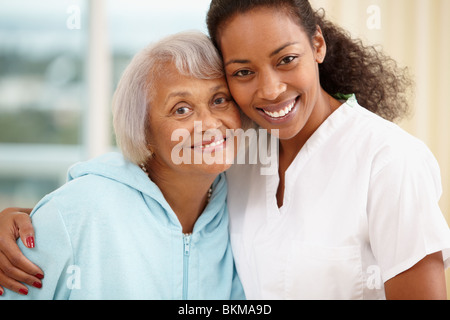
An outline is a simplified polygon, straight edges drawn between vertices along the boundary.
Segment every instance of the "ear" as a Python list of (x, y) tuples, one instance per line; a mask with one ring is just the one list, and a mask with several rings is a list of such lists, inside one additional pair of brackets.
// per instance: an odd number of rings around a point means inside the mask
[(151, 144), (147, 144), (147, 149), (149, 153), (149, 157), (152, 158), (155, 153), (154, 154), (154, 149), (152, 145)]
[(317, 30), (315, 34), (312, 39), (313, 49), (315, 53), (315, 61), (320, 64), (324, 61), (326, 54), (327, 49), (325, 40), (323, 36), (321, 28), (317, 25)]

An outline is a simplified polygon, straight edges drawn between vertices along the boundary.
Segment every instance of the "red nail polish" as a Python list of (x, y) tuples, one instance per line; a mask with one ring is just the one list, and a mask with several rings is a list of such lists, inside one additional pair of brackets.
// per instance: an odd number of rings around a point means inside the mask
[(34, 239), (31, 235), (30, 237), (26, 238), (26, 244), (28, 248), (34, 248), (35, 246)]
[(36, 274), (35, 277), (41, 280), (44, 278), (44, 275), (40, 274)]
[(3, 295), (3, 291), (0, 290), (0, 296), (2, 296)]
[(42, 288), (42, 284), (38, 282), (34, 282), (33, 285), (35, 288)]
[(24, 294), (22, 295), (27, 295), (28, 294), (28, 290), (24, 289), (19, 289), (19, 293)]

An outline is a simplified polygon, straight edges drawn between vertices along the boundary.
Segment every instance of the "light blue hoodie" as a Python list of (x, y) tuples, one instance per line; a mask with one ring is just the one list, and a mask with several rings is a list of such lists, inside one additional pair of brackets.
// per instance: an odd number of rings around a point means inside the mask
[(226, 202), (227, 185), (225, 175), (221, 174), (215, 181), (213, 193), (209, 204), (196, 223), (192, 235), (183, 235), (181, 224), (158, 188), (137, 165), (125, 161), (121, 154), (111, 153), (90, 161), (77, 164), (69, 170), (69, 182), (41, 200), (32, 213), (32, 220), (36, 230), (36, 249), (27, 249), (19, 243), (24, 254), (44, 270), (45, 276), (41, 290), (30, 286), (28, 296), (22, 296), (10, 291), (5, 292), (2, 299), (221, 299), (245, 299), (243, 291), (235, 270), (228, 234), (228, 216)]

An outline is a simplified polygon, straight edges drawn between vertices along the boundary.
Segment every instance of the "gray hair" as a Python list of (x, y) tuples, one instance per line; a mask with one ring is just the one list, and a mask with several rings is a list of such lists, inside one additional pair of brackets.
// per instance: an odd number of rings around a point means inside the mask
[(224, 76), (223, 65), (221, 57), (209, 38), (204, 34), (198, 31), (188, 31), (169, 36), (149, 46), (136, 54), (124, 72), (113, 97), (112, 107), (114, 128), (117, 142), (125, 158), (138, 165), (148, 160), (152, 156), (147, 143), (148, 110), (151, 106), (151, 98), (155, 89), (154, 85), (158, 80), (158, 75), (162, 70), (161, 66), (168, 62), (173, 63), (180, 74), (200, 79), (217, 79)]

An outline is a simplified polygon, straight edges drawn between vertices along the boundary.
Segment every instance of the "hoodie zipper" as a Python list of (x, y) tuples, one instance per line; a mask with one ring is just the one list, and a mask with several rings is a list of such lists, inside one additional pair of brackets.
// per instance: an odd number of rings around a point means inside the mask
[(188, 294), (188, 269), (189, 265), (190, 247), (191, 234), (184, 234), (183, 237), (184, 248), (183, 261), (183, 287), (182, 298), (183, 300), (187, 300)]

